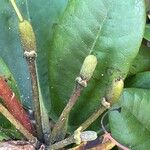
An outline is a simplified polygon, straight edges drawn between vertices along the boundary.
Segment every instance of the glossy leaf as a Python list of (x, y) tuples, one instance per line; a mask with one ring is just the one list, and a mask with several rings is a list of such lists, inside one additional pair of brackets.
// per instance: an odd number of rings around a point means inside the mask
[(126, 83), (126, 87), (133, 87), (137, 88), (150, 89), (150, 71), (146, 71), (148, 72), (144, 72), (136, 74), (136, 75), (131, 77), (127, 79), (125, 83)]
[(126, 145), (128, 147), (132, 150), (145, 150), (149, 147), (150, 139), (150, 121), (149, 123), (150, 118), (149, 113), (150, 115), (150, 98), (149, 100), (150, 95), (150, 91), (146, 89), (137, 89), (132, 88), (130, 89), (125, 89), (120, 99), (121, 112), (115, 111), (111, 111), (109, 118), (110, 126), (112, 134), (115, 139), (122, 144)]
[[(23, 52), (21, 47), (20, 40), (18, 34), (18, 20), (9, 0), (1, 0), (0, 3), (0, 21), (1, 19), (0, 28), (0, 33), (1, 31), (0, 38), (0, 55), (11, 70), (14, 75), (14, 77), (16, 80), (20, 90), (21, 94), (21, 98), (24, 103), (29, 106), (31, 97), (31, 86), (29, 78), (29, 74), (28, 70), (27, 65), (23, 57)], [(21, 1), (18, 2), (21, 4)]]
[[(50, 110), (50, 101), (48, 88), (47, 63), (48, 57), (47, 53), (49, 50), (50, 43), (53, 31), (53, 27), (57, 22), (58, 17), (65, 7), (67, 3), (67, 0), (61, 0), (57, 1), (53, 0), (45, 0), (47, 1), (39, 0), (35, 1), (23, 0), (18, 0), (16, 2), (24, 18), (31, 21), (37, 40), (37, 52), (38, 50), (37, 64), (40, 81), (40, 85), (41, 85), (40, 89), (42, 93), (40, 98), (44, 100), (46, 104), (45, 106)], [(31, 98), (32, 100), (31, 86), (31, 82), (29, 73), (27, 65), (25, 60), (23, 57), (23, 52), (20, 41), (19, 37), (18, 28), (18, 19), (9, 0), (0, 0), (0, 18), (1, 22), (0, 27), (0, 55), (8, 65), (14, 75), (20, 90), (22, 100), (24, 105), (28, 107), (32, 107)], [(1, 66), (0, 71), (1, 74), (1, 70), (8, 72)], [(4, 122), (8, 122), (5, 119)], [(4, 127), (6, 128), (8, 124)], [(1, 63), (1, 58), (0, 61)], [(17, 133), (16, 136), (17, 138)]]
[(139, 52), (134, 60), (131, 65), (130, 68), (128, 75), (129, 76), (134, 75), (138, 73), (150, 70), (150, 58), (149, 60), (150, 56), (150, 48), (143, 44), (142, 44), (140, 48)]
[[(33, 26), (37, 41), (37, 52), (38, 50), (37, 64), (42, 95), (44, 101), (49, 112), (50, 108), (50, 100), (49, 96), (48, 77), (47, 72), (48, 64), (47, 65), (48, 58), (48, 53), (52, 36), (53, 31), (53, 27), (57, 22), (59, 16), (64, 9), (67, 3), (67, 0), (44, 0), (46, 1), (40, 0), (33, 1), (27, 0), (18, 0), (16, 2), (24, 18), (30, 21)], [(0, 27), (0, 54), (12, 71), (18, 84), (21, 94), (21, 98), (23, 102), (27, 107), (31, 108), (32, 104), (31, 102), (32, 96), (31, 83), (30, 76), (26, 62), (23, 56), (23, 52), (20, 41), (19, 37), (18, 28), (18, 19), (9, 0), (0, 0), (0, 18), (1, 22)]]
[(112, 0), (87, 0), (83, 1), (77, 0), (70, 0), (69, 3), (56, 28), (52, 47), (50, 51), (49, 60), (49, 67), (50, 87), (52, 99), (52, 107), (51, 116), (55, 119), (59, 116), (63, 108), (67, 102), (71, 93), (73, 89), (75, 79), (78, 75), (82, 64), (85, 57), (90, 53), (96, 55), (98, 60), (98, 64), (93, 76), (93, 79), (90, 81), (88, 86), (83, 92), (71, 114), (70, 121), (71, 126), (77, 126), (87, 118), (94, 110), (100, 103), (100, 99), (104, 96), (106, 91), (108, 87), (110, 87), (114, 79), (120, 78), (125, 78), (129, 69), (131, 63), (137, 54), (141, 43), (144, 28), (145, 24), (145, 9), (143, 0), (130, 0), (126, 1)]

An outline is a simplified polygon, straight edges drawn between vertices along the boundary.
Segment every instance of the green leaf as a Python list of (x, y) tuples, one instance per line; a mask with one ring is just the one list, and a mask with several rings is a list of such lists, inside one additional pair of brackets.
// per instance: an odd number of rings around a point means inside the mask
[(150, 89), (150, 71), (146, 71), (148, 72), (144, 72), (136, 74), (136, 75), (131, 77), (127, 79), (125, 83), (126, 83), (126, 87), (133, 87), (137, 88)]
[(23, 135), (15, 128), (16, 127), (12, 125), (4, 116), (0, 114), (0, 121), (1, 119), (0, 126), (0, 137), (3, 139), (0, 139), (0, 140), (4, 140), (5, 138), (5, 140), (12, 139), (22, 139), (23, 137)]
[(150, 25), (148, 24), (146, 24), (145, 29), (144, 38), (149, 41), (150, 41)]
[[(31, 102), (30, 103), (31, 95), (31, 86), (29, 78), (29, 74), (28, 70), (27, 65), (24, 58), (23, 57), (23, 52), (21, 47), (20, 40), (18, 34), (18, 20), (9, 0), (1, 0), (0, 3), (0, 21), (1, 19), (0, 28), (0, 55), (6, 63), (11, 70), (14, 75), (14, 77), (16, 80), (20, 90), (21, 94), (21, 98), (24, 103), (28, 106), (30, 106)], [(21, 1), (19, 1), (19, 4), (21, 4)]]
[[(17, 4), (24, 18), (30, 21), (33, 26), (35, 33), (37, 41), (37, 51), (38, 55), (37, 60), (37, 64), (42, 96), (48, 110), (50, 110), (50, 99), (49, 94), (48, 77), (47, 73), (48, 63), (47, 65), (48, 59), (48, 53), (53, 32), (54, 27), (57, 22), (59, 16), (63, 11), (67, 3), (67, 0), (44, 0), (46, 1), (40, 0), (33, 1), (27, 0), (17, 0)], [(0, 55), (5, 61), (9, 67), (12, 71), (18, 84), (21, 94), (21, 98), (23, 102), (27, 107), (31, 108), (32, 104), (31, 102), (32, 96), (31, 83), (30, 76), (27, 64), (23, 56), (23, 52), (20, 41), (18, 30), (18, 19), (9, 0), (0, 0), (0, 18), (1, 22), (0, 27)]]
[(81, 123), (89, 116), (100, 103), (101, 98), (104, 96), (107, 89), (111, 86), (114, 79), (125, 78), (129, 69), (131, 63), (137, 54), (140, 46), (144, 29), (145, 23), (145, 9), (143, 0), (130, 0), (126, 1), (114, 0), (86, 0), (82, 1), (78, 0), (70, 0), (68, 5), (58, 24), (54, 35), (52, 49), (51, 47), (49, 58), (49, 70), (50, 86), (52, 101), (52, 106), (51, 115), (55, 120), (59, 116), (62, 110), (66, 104), (70, 96), (73, 89), (74, 83), (75, 78), (79, 75), (80, 68), (82, 64), (85, 57), (90, 53), (96, 55), (98, 60), (98, 64), (93, 76), (93, 78), (89, 83), (87, 88), (83, 92), (72, 112), (70, 118), (70, 125), (77, 127)]
[(145, 150), (149, 147), (150, 139), (150, 121), (149, 123), (150, 118), (149, 113), (150, 115), (150, 101), (149, 99), (150, 95), (150, 91), (146, 89), (137, 89), (132, 88), (130, 89), (125, 89), (120, 99), (121, 111), (122, 112), (115, 111), (111, 111), (109, 117), (110, 126), (112, 135), (118, 142), (127, 146), (132, 150)]
[(0, 141), (4, 140), (8, 140), (9, 138), (5, 133), (0, 131)]
[[(40, 0), (33, 1), (27, 0), (18, 0), (16, 2), (21, 12), (24, 19), (30, 20), (31, 23), (35, 32), (36, 37), (37, 41), (37, 51), (38, 55), (37, 60), (38, 75), (40, 84), (40, 100), (43, 101), (41, 105), (42, 109), (42, 115), (46, 113), (45, 106), (49, 112), (51, 104), (50, 106), (49, 88), (47, 71), (48, 67), (48, 53), (53, 32), (54, 27), (57, 22), (59, 16), (64, 9), (67, 3), (67, 0), (44, 0), (46, 1)], [(0, 18), (1, 22), (0, 27), (0, 54), (7, 64), (12, 71), (19, 86), (20, 91), (22, 100), (24, 105), (30, 108), (32, 107), (32, 102), (31, 104), (32, 96), (31, 83), (30, 76), (27, 64), (23, 56), (23, 52), (20, 41), (18, 30), (18, 19), (12, 6), (9, 0), (0, 0)], [(42, 116), (44, 121), (47, 119), (47, 116)], [(5, 119), (4, 122), (8, 122)], [(4, 68), (0, 68), (0, 70)], [(49, 125), (45, 126), (45, 128)]]
[(140, 48), (139, 52), (136, 57), (132, 63), (129, 71), (128, 76), (134, 75), (140, 72), (142, 72), (150, 70), (150, 58), (149, 60), (150, 56), (150, 48), (143, 44), (142, 44)]
[(5, 63), (1, 57), (0, 58), (0, 76), (6, 78), (7, 82), (11, 88), (13, 90), (15, 94), (18, 98), (19, 100), (20, 96), (20, 93), (16, 82), (12, 73)]

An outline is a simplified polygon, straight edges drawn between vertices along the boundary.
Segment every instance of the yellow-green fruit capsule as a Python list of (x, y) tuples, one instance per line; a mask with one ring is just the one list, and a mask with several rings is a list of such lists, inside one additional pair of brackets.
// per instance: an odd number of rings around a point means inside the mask
[(82, 66), (80, 71), (80, 75), (82, 78), (87, 80), (88, 81), (92, 76), (97, 64), (97, 58), (93, 55), (88, 55), (85, 59)]
[(23, 22), (19, 22), (19, 29), (21, 42), (24, 52), (31, 52), (36, 51), (36, 44), (35, 35), (32, 27), (29, 21), (25, 20)]
[(106, 97), (107, 101), (111, 103), (112, 104), (113, 104), (117, 103), (120, 96), (123, 90), (124, 84), (124, 83), (123, 79), (119, 79), (114, 81), (113, 81), (112, 85), (107, 92)]

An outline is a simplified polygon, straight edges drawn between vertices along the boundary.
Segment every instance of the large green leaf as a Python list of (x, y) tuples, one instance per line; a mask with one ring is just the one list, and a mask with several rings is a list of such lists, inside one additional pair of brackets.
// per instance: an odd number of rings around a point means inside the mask
[(118, 141), (123, 144), (127, 146), (132, 150), (147, 150), (149, 146), (150, 140), (150, 115), (149, 117), (150, 111), (150, 98), (149, 100), (150, 94), (150, 90), (144, 89), (137, 89), (132, 88), (130, 89), (125, 89), (120, 99), (121, 111), (122, 112), (115, 111), (111, 111), (109, 118), (110, 126), (113, 137)]
[(140, 48), (139, 52), (134, 60), (131, 65), (130, 68), (128, 75), (129, 76), (136, 74), (140, 72), (142, 72), (150, 70), (150, 58), (149, 60), (150, 56), (150, 48), (143, 44), (142, 44)]
[(49, 63), (49, 67), (50, 87), (52, 99), (52, 107), (51, 116), (55, 119), (59, 116), (63, 108), (67, 102), (73, 89), (74, 81), (78, 75), (83, 61), (86, 56), (91, 53), (97, 56), (98, 60), (98, 64), (92, 79), (89, 83), (88, 87), (84, 90), (76, 105), (71, 113), (70, 122), (71, 126), (77, 126), (87, 118), (94, 110), (100, 103), (100, 99), (105, 95), (107, 88), (111, 86), (113, 80), (120, 78), (125, 78), (128, 72), (131, 63), (137, 54), (140, 46), (143, 34), (145, 23), (145, 9), (143, 0), (130, 0), (126, 1), (114, 0), (86, 0), (82, 1), (78, 0), (70, 0), (69, 3), (56, 28), (52, 47), (50, 51)]
[[(45, 105), (50, 111), (50, 103), (48, 81), (48, 77), (47, 73), (48, 63), (47, 65), (48, 57), (47, 52), (48, 52), (53, 31), (53, 27), (57, 22), (59, 16), (64, 9), (67, 3), (67, 0), (44, 0), (46, 1), (40, 0), (33, 1), (27, 0), (17, 0), (16, 2), (24, 18), (30, 21), (33, 26), (35, 33), (37, 41), (37, 50), (38, 54), (37, 61), (38, 73), (40, 84), (40, 99), (42, 99), (46, 105), (41, 104), (42, 106), (42, 112), (45, 112)], [(0, 21), (1, 19), (0, 28), (0, 55), (4, 60), (11, 70), (19, 86), (22, 101), (27, 107), (31, 107), (32, 105), (31, 101), (32, 97), (31, 82), (29, 73), (27, 65), (25, 60), (23, 57), (23, 52), (20, 41), (18, 30), (18, 19), (9, 0), (0, 0)], [(5, 69), (0, 67), (0, 74), (3, 69)], [(5, 119), (4, 122), (8, 122)]]
[[(31, 102), (30, 103), (31, 97), (31, 86), (29, 78), (29, 74), (28, 70), (27, 65), (23, 57), (23, 52), (20, 44), (20, 40), (18, 34), (18, 21), (15, 13), (13, 9), (9, 0), (1, 0), (0, 3), (0, 21), (1, 19), (0, 28), (0, 55), (12, 71), (20, 89), (21, 94), (21, 98), (24, 102), (26, 105), (30, 106)], [(21, 4), (21, 1), (18, 2)]]
[[(36, 35), (37, 43), (37, 50), (38, 52), (37, 63), (39, 78), (41, 89), (43, 99), (46, 104), (47, 108), (50, 109), (50, 103), (47, 70), (48, 66), (47, 61), (48, 61), (48, 57), (47, 53), (49, 49), (53, 31), (53, 27), (57, 22), (59, 16), (64, 9), (67, 3), (67, 0), (44, 0), (46, 1), (40, 0), (33, 1), (27, 0), (16, 0), (17, 4), (22, 14), (25, 19), (30, 20)], [(0, 0), (0, 21), (1, 19), (0, 28), (0, 55), (5, 61), (11, 69), (19, 86), (21, 94), (21, 98), (26, 106), (31, 107), (32, 103), (31, 102), (32, 97), (31, 82), (29, 73), (27, 65), (25, 60), (23, 57), (23, 52), (20, 41), (19, 37), (18, 28), (18, 19), (9, 0)]]
[(127, 79), (125, 83), (126, 83), (126, 87), (132, 87), (139, 88), (150, 89), (150, 71), (145, 72), (139, 73), (134, 76), (131, 77)]

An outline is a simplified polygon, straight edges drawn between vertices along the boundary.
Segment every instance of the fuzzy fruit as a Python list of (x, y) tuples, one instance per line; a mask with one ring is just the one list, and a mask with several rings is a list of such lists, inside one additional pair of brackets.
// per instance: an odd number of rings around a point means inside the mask
[(97, 64), (97, 60), (96, 56), (92, 55), (88, 55), (85, 59), (82, 65), (80, 72), (80, 76), (84, 79), (89, 80), (92, 76)]
[(124, 84), (123, 79), (117, 79), (119, 80), (114, 80), (111, 87), (107, 90), (106, 97), (107, 101), (108, 101), (112, 104), (117, 103), (118, 100), (123, 90)]
[(22, 21), (24, 22), (19, 22), (19, 29), (21, 42), (23, 49), (25, 52), (29, 52), (36, 51), (36, 43), (35, 36), (31, 23), (26, 20)]

